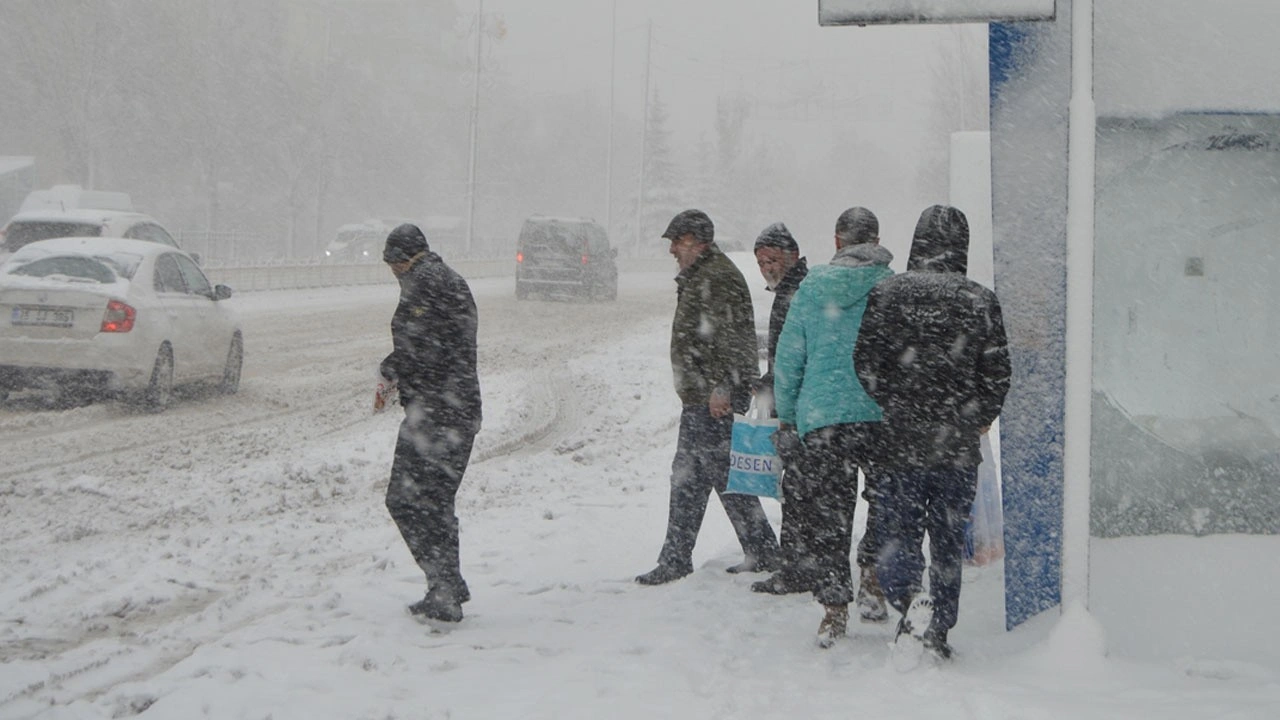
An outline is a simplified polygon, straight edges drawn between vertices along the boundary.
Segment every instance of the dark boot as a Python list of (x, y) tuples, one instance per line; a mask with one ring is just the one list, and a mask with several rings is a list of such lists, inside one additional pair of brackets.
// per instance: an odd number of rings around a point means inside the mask
[(820, 624), (817, 633), (817, 644), (823, 648), (829, 648), (838, 640), (846, 636), (848, 620), (848, 605), (824, 605), (826, 613)]
[(409, 611), (411, 615), (424, 617), (428, 619), (447, 622), (458, 622), (462, 620), (463, 616), (461, 601), (456, 593), (450, 588), (430, 589), (422, 600), (409, 606)]
[(733, 574), (746, 573), (769, 572), (780, 569), (780, 562), (776, 553), (772, 555), (761, 557), (750, 555), (745, 556), (742, 562), (726, 568), (726, 572)]
[(692, 569), (678, 568), (669, 565), (659, 564), (652, 570), (635, 578), (636, 582), (642, 585), (659, 585), (668, 583), (679, 579), (691, 574)]
[(754, 582), (751, 586), (752, 592), (780, 595), (808, 592), (814, 589), (814, 584), (801, 582), (790, 576), (784, 571), (778, 571), (765, 580)]
[(932, 624), (925, 632), (923, 636), (922, 641), (925, 650), (941, 661), (948, 661), (952, 658), (953, 652), (951, 647), (947, 641), (947, 631), (941, 629)]
[(860, 620), (866, 623), (885, 623), (888, 618), (887, 604), (873, 567), (863, 567), (860, 572), (860, 583), (855, 602), (858, 608)]

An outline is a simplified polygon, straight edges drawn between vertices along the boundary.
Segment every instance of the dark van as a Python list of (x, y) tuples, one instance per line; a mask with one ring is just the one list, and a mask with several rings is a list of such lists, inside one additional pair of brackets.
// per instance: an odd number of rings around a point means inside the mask
[(616, 299), (618, 278), (615, 249), (611, 248), (604, 228), (588, 218), (533, 216), (525, 221), (518, 239), (516, 277), (516, 299), (525, 299), (534, 294), (545, 296), (570, 296), (610, 300)]

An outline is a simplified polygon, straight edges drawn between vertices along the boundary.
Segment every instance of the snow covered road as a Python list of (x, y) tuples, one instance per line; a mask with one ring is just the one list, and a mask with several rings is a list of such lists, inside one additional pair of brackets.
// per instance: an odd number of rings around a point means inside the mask
[[(667, 335), (674, 296), (669, 272), (624, 275), (617, 303), (515, 302), (510, 278), (472, 281), (480, 309), (480, 366), (486, 420), (459, 497), (463, 567), (474, 596), (459, 627), (442, 635), (412, 621), (403, 606), (421, 596), (423, 581), (382, 505), (399, 412), (371, 415), (373, 372), (388, 348), (395, 286), (253, 293), (236, 297), (246, 327), (246, 366), (238, 396), (183, 400), (163, 415), (143, 415), (110, 403), (56, 411), (11, 400), (0, 412), (0, 718), (616, 718), (807, 717), (1131, 718), (1274, 717), (1280, 698), (1276, 667), (1250, 661), (1136, 665), (1093, 657), (1073, 623), (1048, 642), (1052, 617), (1003, 634), (999, 567), (969, 569), (955, 640), (961, 656), (951, 668), (899, 675), (887, 663), (888, 626), (862, 626), (830, 652), (815, 650), (811, 637), (821, 613), (808, 596), (764, 597), (747, 591), (752, 579), (721, 572), (739, 557), (733, 533), (715, 501), (710, 506), (690, 578), (659, 588), (639, 588), (630, 578), (652, 566), (665, 526), (668, 476), (678, 412), (667, 357)], [(765, 504), (776, 528), (780, 508)]]

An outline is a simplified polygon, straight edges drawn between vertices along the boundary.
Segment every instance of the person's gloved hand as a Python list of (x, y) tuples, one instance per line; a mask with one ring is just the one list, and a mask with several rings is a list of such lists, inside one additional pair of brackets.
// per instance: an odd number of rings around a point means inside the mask
[(794, 427), (787, 425), (782, 425), (771, 436), (776, 451), (780, 459), (787, 465), (795, 465), (799, 460), (803, 450), (802, 442)]
[(377, 385), (375, 392), (373, 407), (373, 412), (378, 413), (384, 411), (388, 405), (395, 401), (397, 393), (397, 385), (394, 381), (390, 381), (383, 379)]

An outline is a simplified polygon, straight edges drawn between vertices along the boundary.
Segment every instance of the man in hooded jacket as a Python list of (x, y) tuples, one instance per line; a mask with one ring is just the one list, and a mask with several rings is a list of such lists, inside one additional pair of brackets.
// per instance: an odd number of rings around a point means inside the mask
[[(881, 282), (870, 295), (853, 358), (859, 379), (884, 412), (877, 449), (877, 482), (884, 535), (877, 565), (878, 576), (888, 601), (902, 614), (895, 643), (901, 646), (919, 642), (941, 660), (952, 656), (946, 635), (956, 622), (961, 588), (963, 534), (976, 492), (977, 468), (981, 461), (980, 439), (1000, 413), (1009, 386), (1011, 370), (1000, 304), (992, 291), (966, 278), (969, 231), (966, 216), (954, 207), (935, 205), (923, 211), (914, 231), (907, 272)], [(923, 593), (923, 534), (930, 536), (929, 594)]]
[(830, 264), (813, 268), (797, 290), (778, 342), (774, 384), (780, 428), (778, 433), (780, 454), (788, 453), (788, 435), (799, 437), (798, 479), (788, 511), (797, 517), (796, 524), (814, 565), (811, 571), (816, 579), (814, 595), (827, 611), (818, 629), (819, 643), (826, 648), (847, 632), (848, 605), (854, 598), (850, 558), (859, 469), (868, 467), (871, 456), (871, 428), (881, 420), (881, 410), (864, 390), (855, 373), (851, 359), (869, 294), (877, 283), (893, 274), (888, 266), (893, 255), (878, 244), (878, 220), (867, 208), (855, 207), (843, 212), (837, 222), (835, 238), (837, 250)]
[(692, 555), (711, 492), (714, 488), (737, 534), (745, 556), (743, 562), (726, 569), (731, 573), (776, 570), (778, 550), (777, 540), (757, 496), (723, 493), (727, 482), (733, 415), (748, 410), (751, 383), (758, 374), (758, 353), (750, 291), (740, 271), (714, 242), (714, 226), (703, 211), (692, 209), (677, 213), (662, 236), (671, 242), (669, 251), (678, 262), (676, 309), (672, 324), (670, 352), (675, 390), (682, 404), (676, 452), (672, 465), (667, 533), (655, 568), (635, 578), (639, 584), (656, 585), (673, 581), (692, 573)]
[(395, 386), (406, 414), (399, 431), (386, 499), (387, 507), (413, 557), (426, 576), (428, 587), (425, 598), (409, 607), (411, 614), (453, 623), (462, 619), (462, 604), (470, 599), (469, 589), (460, 572), (458, 522), (455, 512), (455, 497), (469, 461), (474, 439), (481, 426), (481, 397), (477, 371), (477, 310), (467, 282), (430, 250), (421, 229), (410, 223), (394, 228), (385, 240), (384, 259), (400, 282), (400, 298), (391, 322), (393, 350), (381, 363), (382, 378)]
[[(770, 409), (771, 416), (776, 417), (773, 389), (775, 359), (778, 340), (795, 292), (808, 273), (807, 262), (800, 254), (798, 244), (783, 222), (777, 222), (766, 227), (756, 239), (753, 249), (761, 274), (774, 297), (769, 318), (767, 345), (767, 371), (755, 384), (756, 402), (766, 404)], [(813, 564), (800, 540), (800, 529), (796, 527), (796, 516), (788, 510), (793, 506), (789, 488), (798, 482), (796, 465), (792, 464), (784, 469), (781, 482), (782, 518), (780, 531), (781, 567), (772, 575), (751, 585), (751, 591), (774, 594), (785, 594), (811, 591), (814, 585)]]

